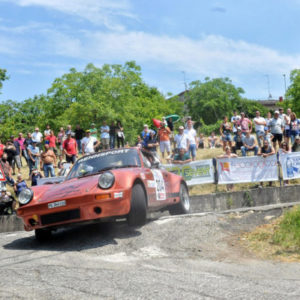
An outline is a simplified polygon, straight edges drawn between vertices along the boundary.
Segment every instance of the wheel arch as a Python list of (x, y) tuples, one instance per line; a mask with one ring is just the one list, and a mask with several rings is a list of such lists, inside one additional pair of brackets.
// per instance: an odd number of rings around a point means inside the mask
[(139, 178), (136, 178), (134, 181), (132, 186), (137, 185), (135, 184), (140, 184), (142, 187), (143, 188), (146, 200), (146, 205), (148, 208), (148, 196), (144, 182)]

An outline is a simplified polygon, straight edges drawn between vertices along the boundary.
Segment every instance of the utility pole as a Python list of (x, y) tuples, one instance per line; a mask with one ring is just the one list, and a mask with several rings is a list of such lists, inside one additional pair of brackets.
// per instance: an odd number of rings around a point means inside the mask
[(267, 74), (265, 75), (267, 79), (267, 83), (268, 95), (268, 99), (271, 100), (272, 98), (272, 96), (270, 90), (270, 82), (269, 75)]

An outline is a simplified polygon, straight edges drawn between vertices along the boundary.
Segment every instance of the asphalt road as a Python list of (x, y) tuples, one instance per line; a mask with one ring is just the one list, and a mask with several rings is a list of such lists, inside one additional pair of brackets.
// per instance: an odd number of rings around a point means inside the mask
[(300, 299), (300, 268), (298, 263), (284, 263), (258, 260), (242, 249), (237, 242), (239, 233), (262, 223), (266, 215), (278, 216), (281, 210), (247, 213), (236, 219), (226, 214), (213, 214), (184, 217), (167, 217), (151, 221), (139, 229), (129, 229), (125, 223), (109, 224), (97, 224), (63, 230), (56, 233), (50, 241), (44, 244), (36, 243), (32, 232), (2, 233), (0, 241), (0, 298), (11, 299), (257, 299)]

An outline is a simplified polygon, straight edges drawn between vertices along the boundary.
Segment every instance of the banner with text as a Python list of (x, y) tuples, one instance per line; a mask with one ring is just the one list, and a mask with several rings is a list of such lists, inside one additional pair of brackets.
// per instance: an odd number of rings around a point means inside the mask
[(206, 183), (214, 183), (214, 171), (212, 158), (208, 160), (204, 160), (191, 162), (186, 164), (166, 164), (162, 166), (168, 171), (182, 176), (186, 181), (188, 186)]
[(286, 180), (300, 178), (300, 152), (293, 152), (295, 153), (290, 153), (286, 154), (282, 153), (280, 154), (279, 158), (282, 168), (283, 179)]
[(243, 157), (235, 158), (227, 158), (217, 159), (218, 181), (219, 184), (242, 183), (253, 182), (270, 181), (274, 181), (278, 180), (278, 174), (277, 161), (276, 154), (265, 158), (260, 156)]

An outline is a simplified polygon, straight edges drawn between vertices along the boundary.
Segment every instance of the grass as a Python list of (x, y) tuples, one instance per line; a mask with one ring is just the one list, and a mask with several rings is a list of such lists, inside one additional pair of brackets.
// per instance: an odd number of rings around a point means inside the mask
[(240, 240), (241, 240), (242, 245), (252, 252), (253, 252), (259, 257), (265, 259), (275, 259), (285, 261), (300, 261), (300, 206), (296, 206), (291, 209), (286, 211), (283, 215), (269, 224), (266, 224), (258, 227), (252, 232), (243, 234)]

